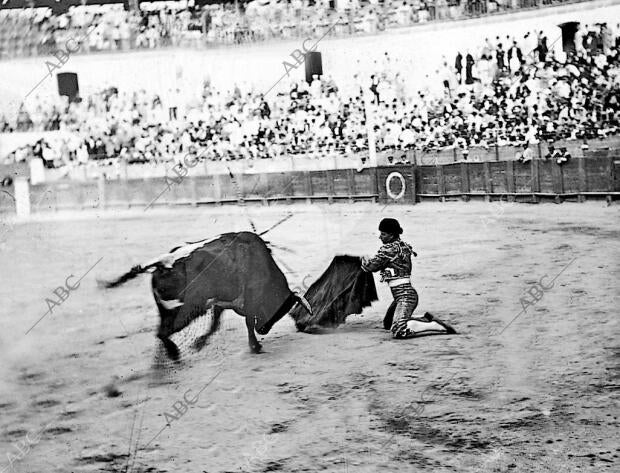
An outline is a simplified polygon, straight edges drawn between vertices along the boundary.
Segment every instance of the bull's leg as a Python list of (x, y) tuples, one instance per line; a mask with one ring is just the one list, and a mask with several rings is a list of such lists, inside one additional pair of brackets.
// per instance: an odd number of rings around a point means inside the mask
[(170, 359), (177, 362), (180, 358), (180, 353), (178, 348), (175, 343), (166, 337), (160, 336), (159, 337), (163, 344), (167, 354)]
[(200, 351), (205, 345), (209, 337), (219, 329), (221, 321), (221, 316), (224, 309), (214, 305), (213, 309), (213, 316), (212, 323), (207, 333), (201, 336), (195, 341), (194, 346), (194, 350)]
[(157, 336), (162, 342), (169, 358), (175, 361), (180, 360), (180, 353), (178, 348), (174, 342), (169, 338), (174, 332), (174, 321), (178, 313), (179, 308), (168, 309), (158, 301), (156, 301), (160, 316), (160, 325)]
[(245, 319), (248, 332), (249, 345), (252, 352), (255, 353), (260, 353), (262, 346), (258, 341), (255, 332), (255, 320), (253, 316), (246, 316)]

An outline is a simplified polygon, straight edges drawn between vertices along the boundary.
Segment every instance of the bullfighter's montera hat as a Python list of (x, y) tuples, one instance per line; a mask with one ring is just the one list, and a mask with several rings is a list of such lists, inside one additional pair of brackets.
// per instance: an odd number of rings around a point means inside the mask
[(380, 231), (396, 235), (399, 235), (403, 233), (403, 230), (397, 220), (392, 218), (385, 218), (380, 221), (379, 227), (379, 231)]

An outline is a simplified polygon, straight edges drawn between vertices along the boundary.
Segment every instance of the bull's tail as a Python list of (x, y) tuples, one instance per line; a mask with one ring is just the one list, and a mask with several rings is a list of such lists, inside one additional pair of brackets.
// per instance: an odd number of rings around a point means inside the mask
[(130, 271), (126, 273), (114, 280), (108, 281), (98, 280), (99, 286), (105, 288), (113, 288), (119, 286), (123, 284), (127, 281), (133, 279), (139, 275), (147, 271), (150, 266), (145, 266), (137, 265), (132, 267)]

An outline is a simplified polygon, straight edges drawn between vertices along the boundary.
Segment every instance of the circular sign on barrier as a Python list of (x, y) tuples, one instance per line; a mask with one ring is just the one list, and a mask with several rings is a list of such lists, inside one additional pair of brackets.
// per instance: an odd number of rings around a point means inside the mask
[[(398, 172), (392, 172), (387, 176), (385, 184), (386, 185), (386, 189), (388, 196), (394, 200), (399, 200), (404, 196), (406, 188), (406, 183), (404, 178), (402, 174)], [(398, 178), (401, 183), (401, 189), (398, 194), (394, 194), (391, 190), (390, 185), (393, 178)]]

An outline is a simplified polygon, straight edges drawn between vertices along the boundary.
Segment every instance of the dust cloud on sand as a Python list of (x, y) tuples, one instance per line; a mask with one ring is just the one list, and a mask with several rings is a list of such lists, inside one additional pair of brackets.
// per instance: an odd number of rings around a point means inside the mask
[[(158, 319), (147, 275), (110, 292), (98, 289), (94, 279), (115, 276), (184, 242), (249, 228), (246, 212), (236, 208), (215, 208), (67, 217), (16, 225), (2, 247), (0, 365), (0, 471), (31, 472), (344, 472), (617, 472), (620, 450), (617, 440), (620, 351), (618, 338), (620, 235), (618, 207), (594, 201), (583, 204), (504, 205), (472, 202), (390, 207), (381, 212), (378, 205), (284, 206), (245, 209), (260, 231), (293, 211), (294, 216), (268, 234), (266, 239), (293, 252), (274, 249), (274, 256), (290, 269), (289, 286), (300, 286), (307, 273), (317, 278), (337, 253), (367, 255), (378, 249), (376, 225), (383, 215), (398, 218), (419, 256), (414, 261), (414, 284), (421, 298), (416, 314), (430, 311), (452, 324), (460, 334), (393, 342), (380, 325), (389, 300), (388, 288), (378, 283), (379, 301), (362, 315), (350, 315), (346, 325), (322, 335), (299, 334), (287, 316), (262, 340), (264, 354), (250, 355), (243, 319), (226, 311), (223, 326), (205, 349), (176, 366), (163, 363), (154, 334)], [(48, 314), (28, 335), (24, 333), (48, 308), (44, 300), (72, 274), (79, 277), (101, 257), (101, 261), (61, 305)]]

